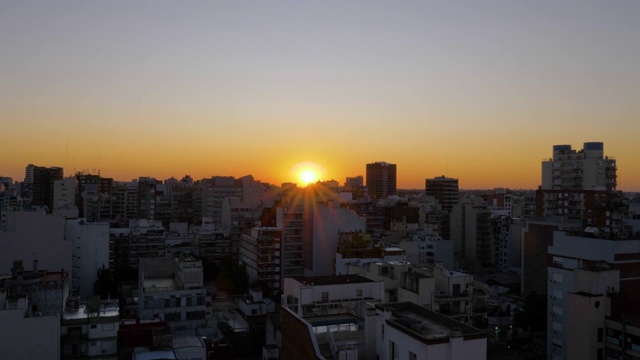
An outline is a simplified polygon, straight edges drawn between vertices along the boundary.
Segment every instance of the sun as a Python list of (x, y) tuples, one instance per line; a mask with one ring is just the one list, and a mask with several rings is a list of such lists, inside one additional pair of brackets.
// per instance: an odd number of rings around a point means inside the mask
[(297, 180), (302, 186), (306, 186), (309, 184), (317, 182), (321, 177), (324, 173), (324, 169), (319, 165), (315, 163), (311, 162), (303, 162), (298, 164), (293, 167), (292, 172), (295, 176)]
[(299, 178), (304, 185), (315, 182), (318, 180), (318, 176), (316, 172), (310, 169), (305, 169), (299, 174)]

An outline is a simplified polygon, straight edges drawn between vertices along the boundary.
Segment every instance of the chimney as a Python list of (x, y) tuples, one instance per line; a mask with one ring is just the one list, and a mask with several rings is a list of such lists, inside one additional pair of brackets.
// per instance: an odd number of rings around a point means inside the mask
[(39, 260), (35, 259), (33, 261), (33, 272), (36, 273), (38, 272), (38, 261)]

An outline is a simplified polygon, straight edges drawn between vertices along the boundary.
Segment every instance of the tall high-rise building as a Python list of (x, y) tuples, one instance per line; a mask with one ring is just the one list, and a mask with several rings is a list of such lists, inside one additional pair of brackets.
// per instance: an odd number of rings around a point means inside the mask
[(76, 202), (79, 212), (79, 217), (85, 218), (89, 221), (95, 221), (108, 220), (112, 218), (111, 203), (111, 190), (113, 182), (113, 178), (105, 178), (98, 175), (79, 172), (75, 175), (76, 183)]
[(46, 206), (50, 212), (53, 207), (54, 189), (54, 184), (55, 180), (63, 180), (63, 168), (59, 167), (42, 167), (29, 164), (25, 170), (25, 178), (23, 192), (23, 197), (26, 203), (32, 206)]
[(604, 155), (604, 146), (602, 142), (586, 142), (581, 150), (577, 151), (572, 149), (571, 145), (553, 145), (553, 158), (542, 162), (542, 179), (541, 190), (583, 190), (610, 191), (615, 190), (617, 184), (616, 165), (616, 160)]
[(459, 192), (458, 179), (454, 178), (448, 178), (443, 175), (443, 176), (425, 180), (425, 187), (426, 195), (434, 197), (440, 204), (443, 210), (450, 212), (459, 199)]
[(474, 199), (465, 199), (453, 207), (451, 214), (451, 239), (454, 244), (455, 255), (461, 268), (477, 271), (485, 267), (491, 267), (495, 265), (495, 240), (492, 234), (491, 223), (491, 211), (483, 201), (477, 201)]
[(392, 164), (384, 162), (375, 162), (366, 165), (366, 185), (368, 189), (370, 197), (373, 199), (383, 199), (389, 196), (397, 194), (396, 181), (396, 164)]
[(458, 179), (454, 178), (448, 178), (443, 175), (443, 176), (425, 180), (425, 189), (426, 195), (430, 196), (437, 200), (441, 207), (441, 210), (433, 210), (426, 214), (426, 221), (438, 229), (438, 233), (445, 239), (450, 239), (450, 214), (453, 207), (459, 202), (459, 194)]
[(162, 183), (154, 178), (146, 177), (140, 177), (138, 180), (138, 219), (155, 219), (156, 195), (157, 190), (156, 187)]
[(553, 150), (553, 158), (542, 162), (542, 184), (536, 192), (536, 217), (541, 218), (553, 219), (557, 221), (575, 223), (582, 227), (591, 227), (606, 228), (613, 233), (618, 233), (622, 226), (622, 215), (627, 211), (622, 194), (616, 190), (617, 172), (615, 159), (610, 158), (603, 153), (604, 145), (600, 142), (586, 142), (582, 150), (577, 151), (572, 149), (570, 145), (554, 145)]

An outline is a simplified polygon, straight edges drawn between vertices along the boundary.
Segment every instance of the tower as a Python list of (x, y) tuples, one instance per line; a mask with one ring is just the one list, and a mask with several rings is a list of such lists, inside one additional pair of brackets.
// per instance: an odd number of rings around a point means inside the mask
[(370, 197), (373, 199), (383, 199), (389, 196), (397, 194), (396, 181), (396, 164), (392, 164), (384, 162), (375, 162), (366, 165), (366, 185), (368, 189)]

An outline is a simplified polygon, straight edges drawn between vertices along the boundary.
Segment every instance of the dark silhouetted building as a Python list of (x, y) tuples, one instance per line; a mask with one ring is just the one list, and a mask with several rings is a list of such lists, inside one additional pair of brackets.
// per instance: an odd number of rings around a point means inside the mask
[(373, 199), (383, 199), (397, 194), (396, 171), (396, 164), (392, 164), (384, 162), (375, 162), (366, 165), (366, 185), (368, 189), (370, 197)]

